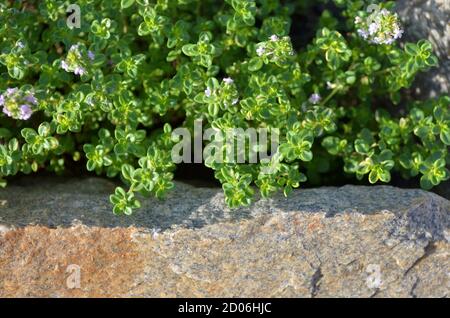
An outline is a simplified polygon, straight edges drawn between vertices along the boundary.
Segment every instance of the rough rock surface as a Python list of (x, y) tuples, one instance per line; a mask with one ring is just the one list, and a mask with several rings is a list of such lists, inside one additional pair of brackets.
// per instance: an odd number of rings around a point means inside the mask
[(422, 38), (427, 39), (432, 43), (435, 53), (438, 57), (440, 62), (439, 67), (431, 69), (428, 73), (419, 74), (414, 86), (416, 94), (423, 97), (432, 97), (447, 94), (450, 90), (450, 0), (396, 0), (397, 11), (403, 21), (405, 32), (405, 40), (415, 42)]
[(450, 202), (438, 195), (420, 190), (407, 190), (386, 186), (366, 187), (352, 186), (298, 190), (287, 199), (280, 197), (256, 202), (252, 207), (235, 210), (225, 208), (221, 189), (197, 188), (180, 183), (166, 201), (144, 200), (142, 209), (130, 217), (116, 217), (111, 212), (107, 197), (114, 187), (109, 181), (94, 179), (42, 180), (12, 185), (0, 191), (0, 297), (42, 297), (105, 296), (199, 297), (203, 296), (276, 297), (448, 297), (450, 288)]

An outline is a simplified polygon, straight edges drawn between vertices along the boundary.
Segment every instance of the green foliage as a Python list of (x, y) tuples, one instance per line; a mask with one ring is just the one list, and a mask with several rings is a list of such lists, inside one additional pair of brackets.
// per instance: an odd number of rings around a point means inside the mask
[[(280, 190), (286, 195), (308, 179), (318, 184), (339, 169), (373, 183), (390, 181), (393, 171), (406, 178), (419, 177), (422, 188), (429, 189), (450, 178), (448, 147), (450, 143), (450, 98), (445, 96), (428, 101), (406, 101), (401, 89), (410, 87), (417, 73), (438, 65), (429, 42), (423, 40), (401, 46), (394, 41), (401, 36), (397, 17), (386, 11), (370, 14), (365, 10), (371, 1), (334, 0), (346, 21), (340, 21), (328, 11), (323, 11), (315, 36), (308, 45), (298, 48), (290, 39), (305, 30), (304, 20), (292, 21), (293, 15), (314, 5), (315, 1), (299, 1), (261, 0), (78, 0), (81, 11), (81, 29), (66, 26), (66, 9), (70, 2), (61, 0), (37, 1), (3, 1), (0, 6), (0, 186), (6, 186), (5, 177), (46, 169), (61, 174), (69, 161), (83, 161), (87, 170), (110, 177), (120, 177), (127, 187), (118, 187), (111, 198), (115, 214), (130, 214), (140, 206), (138, 195), (153, 195), (161, 199), (174, 185), (172, 181), (176, 167), (171, 158), (171, 151), (176, 141), (170, 136), (175, 128), (184, 127), (192, 131), (195, 119), (202, 119), (204, 129), (212, 127), (224, 131), (229, 128), (279, 130), (280, 146), (273, 157), (254, 163), (217, 162), (214, 156), (204, 158), (205, 165), (214, 170), (216, 178), (222, 183), (227, 203), (232, 207), (252, 204), (256, 184), (264, 198)], [(370, 20), (378, 23), (375, 32), (370, 35)], [(384, 9), (392, 9), (392, 2), (381, 4)], [(404, 112), (387, 112), (394, 107), (402, 108)]]

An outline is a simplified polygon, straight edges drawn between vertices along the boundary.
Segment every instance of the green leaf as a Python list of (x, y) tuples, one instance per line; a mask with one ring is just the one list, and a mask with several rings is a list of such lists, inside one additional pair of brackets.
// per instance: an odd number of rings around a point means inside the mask
[(450, 146), (450, 127), (448, 126), (441, 128), (440, 137), (441, 140), (445, 145)]
[(49, 135), (51, 130), (50, 125), (49, 123), (45, 122), (44, 122), (39, 126), (38, 131), (39, 135), (44, 137)]
[(413, 43), (406, 43), (405, 46), (405, 52), (409, 55), (414, 56), (418, 54), (418, 50), (419, 50), (417, 46)]
[(422, 176), (420, 180), (420, 184), (421, 188), (426, 189), (424, 190), (429, 190), (434, 187), (433, 186), (433, 185), (430, 180), (429, 180), (427, 176)]
[(311, 151), (307, 150), (306, 151), (302, 151), (299, 156), (299, 158), (303, 161), (311, 161), (313, 157), (313, 155)]
[(133, 177), (134, 169), (130, 164), (123, 164), (121, 170), (122, 175), (126, 180), (131, 181)]
[(190, 56), (196, 56), (198, 55), (198, 51), (197, 46), (196, 44), (187, 44), (182, 47), (182, 51), (185, 55)]
[(355, 149), (358, 153), (362, 154), (366, 154), (368, 153), (370, 149), (370, 146), (365, 140), (361, 139), (356, 139), (355, 142)]
[(13, 68), (9, 69), (8, 70), (9, 75), (13, 78), (19, 80), (23, 78), (25, 74), (23, 69), (21, 67), (15, 66)]
[(121, 0), (121, 8), (124, 9), (128, 8), (134, 4), (135, 0)]
[(389, 171), (387, 170), (381, 170), (378, 175), (379, 175), (379, 179), (383, 182), (387, 183), (390, 182), (391, 178), (391, 175)]
[(88, 160), (86, 166), (88, 171), (94, 171), (96, 167), (96, 165), (94, 161), (90, 160)]
[(437, 57), (433, 55), (431, 56), (425, 60), (425, 64), (430, 67), (433, 67), (438, 65), (439, 63), (439, 61)]
[(377, 182), (379, 178), (378, 172), (375, 168), (374, 170), (371, 170), (369, 174), (369, 182), (373, 184)]
[(219, 105), (215, 103), (212, 103), (208, 105), (208, 112), (212, 117), (216, 117), (219, 112)]
[(249, 62), (248, 67), (249, 71), (253, 72), (257, 71), (262, 68), (263, 64), (263, 60), (259, 57), (253, 57)]

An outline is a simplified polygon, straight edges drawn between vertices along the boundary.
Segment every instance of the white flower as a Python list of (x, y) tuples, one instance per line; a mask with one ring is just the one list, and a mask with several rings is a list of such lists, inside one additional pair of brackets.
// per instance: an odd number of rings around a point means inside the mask
[(77, 66), (74, 70), (74, 74), (77, 75), (83, 76), (81, 75), (85, 74), (85, 69), (79, 66)]
[(368, 30), (370, 35), (372, 35), (376, 33), (379, 29), (380, 25), (374, 22), (370, 24)]
[(362, 38), (367, 39), (368, 37), (368, 32), (362, 29), (358, 29), (357, 32)]
[(394, 39), (398, 39), (402, 37), (404, 31), (401, 29), (397, 27), (394, 31)]
[(261, 46), (257, 48), (256, 52), (258, 56), (260, 56), (264, 55), (264, 54), (266, 50), (264, 46)]
[(226, 78), (224, 78), (223, 81), (224, 82), (227, 84), (232, 84), (234, 82), (232, 78), (228, 77)]
[(207, 97), (210, 97), (212, 94), (212, 92), (210, 88), (208, 87), (207, 87), (204, 92)]
[(236, 105), (239, 101), (239, 99), (237, 98), (232, 101), (232, 105)]
[[(389, 14), (390, 13), (387, 9), (383, 8), (380, 12), (381, 15), (385, 16)], [(394, 14), (395, 16), (397, 15), (395, 14)]]
[(65, 60), (62, 60), (61, 63), (61, 68), (65, 70), (65, 71), (69, 71), (69, 67)]
[(375, 37), (372, 42), (372, 43), (379, 44), (383, 43), (382, 39), (379, 37)]
[(377, 44), (385, 44), (390, 45), (397, 39), (401, 37), (403, 33), (399, 25), (399, 21), (397, 13), (392, 13), (385, 9), (372, 13), (368, 18), (364, 20), (360, 17), (355, 18), (355, 25), (358, 25), (357, 33), (361, 37), (366, 40), (370, 43)]
[(277, 35), (274, 35), (270, 36), (270, 38), (271, 41), (275, 41), (279, 40), (279, 37)]

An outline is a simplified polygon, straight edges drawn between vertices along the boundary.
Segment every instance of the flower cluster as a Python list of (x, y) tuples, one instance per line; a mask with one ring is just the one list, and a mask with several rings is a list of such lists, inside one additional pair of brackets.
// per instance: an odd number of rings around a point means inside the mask
[(272, 35), (269, 37), (269, 41), (261, 42), (257, 47), (256, 52), (259, 57), (281, 56), (284, 55), (293, 55), (295, 54), (290, 42), (290, 37), (285, 36), (280, 39), (277, 35)]
[(403, 31), (399, 23), (399, 19), (397, 14), (391, 12), (386, 9), (380, 9), (382, 10), (377, 10), (366, 17), (362, 19), (360, 16), (356, 16), (354, 20), (358, 35), (365, 40), (371, 43), (378, 44), (385, 44), (390, 45), (396, 40), (402, 37)]
[(73, 44), (70, 48), (67, 54), (66, 59), (61, 60), (61, 68), (68, 72), (72, 72), (76, 75), (82, 76), (88, 72), (88, 61), (91, 62), (95, 60), (95, 54), (89, 50), (85, 53), (85, 49), (79, 44)]
[(199, 93), (195, 98), (196, 101), (208, 105), (207, 110), (207, 114), (213, 117), (217, 116), (221, 109), (225, 110), (229, 110), (233, 106), (237, 105), (239, 101), (239, 94), (232, 78), (228, 77), (223, 78), (221, 83), (215, 78), (209, 79), (206, 83), (206, 88), (203, 93)]
[(38, 103), (36, 98), (32, 92), (23, 92), (17, 88), (8, 88), (4, 93), (0, 95), (0, 104), (3, 108), (3, 113), (12, 118), (22, 120), (28, 120), (31, 116), (35, 107)]

